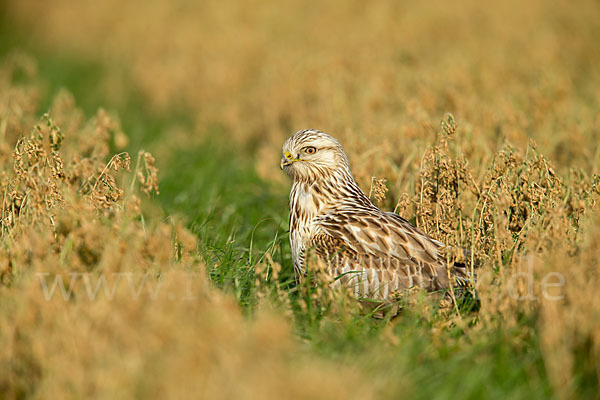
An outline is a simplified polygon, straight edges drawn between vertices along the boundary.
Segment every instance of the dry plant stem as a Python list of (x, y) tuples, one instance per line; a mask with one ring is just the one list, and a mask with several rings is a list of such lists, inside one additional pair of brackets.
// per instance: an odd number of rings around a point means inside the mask
[(91, 192), (94, 193), (98, 184), (107, 171), (112, 166), (116, 159), (120, 157), (128, 154), (127, 152), (123, 152), (113, 156), (105, 166), (99, 175), (96, 179), (96, 180)]

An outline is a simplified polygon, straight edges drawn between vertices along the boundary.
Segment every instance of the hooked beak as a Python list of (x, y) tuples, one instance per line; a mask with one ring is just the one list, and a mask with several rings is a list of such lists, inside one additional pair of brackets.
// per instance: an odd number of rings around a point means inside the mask
[(284, 167), (288, 166), (297, 161), (302, 161), (302, 160), (298, 158), (294, 158), (294, 156), (288, 151), (286, 151), (280, 162), (280, 167), (283, 171)]
[(283, 168), (290, 165), (294, 162), (293, 161), (286, 159), (288, 158), (282, 157), (280, 162), (280, 166), (281, 170), (285, 169)]

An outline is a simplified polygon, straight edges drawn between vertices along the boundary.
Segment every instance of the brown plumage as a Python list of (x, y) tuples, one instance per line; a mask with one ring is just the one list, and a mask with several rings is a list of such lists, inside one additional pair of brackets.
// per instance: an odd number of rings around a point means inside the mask
[(451, 275), (464, 275), (464, 269), (453, 265), (449, 271), (442, 253), (443, 245), (396, 214), (383, 211), (376, 207), (356, 183), (350, 171), (348, 159), (341, 146), (332, 136), (316, 130), (302, 130), (293, 135), (284, 143), (281, 167), (294, 180), (290, 195), (290, 242), (296, 274), (301, 277), (305, 271), (305, 259), (307, 251), (311, 248), (327, 264), (329, 272), (336, 281), (352, 288), (356, 297), (386, 300), (398, 291), (416, 286), (430, 291), (449, 288)]

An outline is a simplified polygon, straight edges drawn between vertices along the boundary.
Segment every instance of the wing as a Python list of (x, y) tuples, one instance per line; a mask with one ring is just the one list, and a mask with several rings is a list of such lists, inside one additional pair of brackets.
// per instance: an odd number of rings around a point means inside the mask
[(332, 269), (331, 273), (336, 277), (344, 277), (343, 281), (355, 284), (355, 294), (366, 297), (387, 298), (392, 292), (416, 286), (431, 290), (436, 290), (448, 287), (448, 276), (445, 263), (440, 256), (440, 251), (443, 245), (395, 214), (381, 211), (353, 209), (347, 212), (332, 212), (316, 218), (315, 222), (317, 234), (313, 238), (311, 245), (320, 257), (325, 258)]

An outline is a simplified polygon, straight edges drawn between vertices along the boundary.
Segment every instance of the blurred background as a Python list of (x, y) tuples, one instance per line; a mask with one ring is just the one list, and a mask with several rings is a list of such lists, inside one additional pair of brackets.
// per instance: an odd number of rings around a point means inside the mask
[[(386, 178), (389, 191), (385, 205), (393, 208), (403, 193), (413, 193), (424, 150), (435, 141), (440, 120), (447, 111), (454, 115), (461, 129), (457, 141), (472, 166), (485, 165), (503, 144), (524, 148), (530, 138), (563, 172), (575, 166), (590, 172), (600, 162), (597, 145), (600, 121), (600, 49), (595, 40), (600, 36), (600, 8), (595, 0), (581, 0), (576, 6), (561, 0), (506, 1), (485, 7), (476, 0), (408, 2), (379, 0), (371, 3), (329, 0), (320, 3), (222, 0), (216, 1), (81, 1), (57, 0), (50, 3), (21, 0), (2, 3), (1, 46), (4, 56), (28, 55), (29, 70), (42, 82), (36, 85), (38, 114), (47, 110), (61, 87), (73, 93), (75, 103), (91, 116), (100, 106), (118, 114), (128, 139), (128, 150), (146, 149), (155, 153), (163, 184), (161, 203), (170, 210), (196, 218), (197, 209), (205, 207), (204, 215), (225, 202), (269, 203), (269, 196), (274, 193), (272, 217), (280, 220), (289, 180), (277, 167), (283, 141), (297, 130), (308, 128), (322, 129), (338, 138), (349, 155), (357, 181), (367, 191), (373, 177)], [(265, 211), (261, 211), (241, 225), (255, 225)], [(268, 224), (258, 228), (272, 230)]]
[[(385, 179), (389, 193), (378, 205), (391, 210), (418, 190), (418, 177), (426, 150), (436, 142), (441, 118), (450, 111), (458, 123), (457, 143), (479, 182), (503, 145), (525, 150), (532, 139), (560, 173), (598, 171), (600, 124), (600, 3), (595, 0), (508, 0), (486, 4), (476, 0), (443, 1), (341, 0), (320, 1), (188, 0), (69, 1), (6, 0), (0, 3), (0, 63), (9, 69), (0, 90), (12, 94), (0, 103), (0, 111), (10, 116), (3, 134), (7, 149), (49, 109), (55, 109), (57, 95), (80, 108), (82, 118), (91, 118), (101, 107), (119, 121), (123, 134), (113, 135), (110, 144), (112, 152), (147, 150), (153, 153), (159, 170), (160, 194), (151, 199), (157, 220), (177, 214), (198, 239), (201, 258), (208, 265), (242, 265), (254, 268), (254, 255), (275, 247), (284, 278), (293, 276), (286, 235), (288, 179), (278, 168), (282, 142), (297, 130), (308, 128), (322, 129), (336, 137), (348, 152), (355, 178), (367, 192), (374, 177)], [(317, 393), (294, 391), (295, 397), (340, 395), (326, 389), (339, 361), (350, 364), (358, 352), (348, 350), (376, 332), (397, 346), (399, 338), (408, 342), (396, 359), (379, 349), (336, 378), (340, 387), (360, 374), (360, 390), (343, 392), (347, 395), (394, 397), (407, 391), (422, 399), (435, 396), (541, 398), (557, 394), (573, 376), (561, 373), (561, 357), (547, 355), (556, 342), (533, 333), (539, 326), (534, 317), (524, 317), (527, 328), (514, 336), (501, 334), (486, 342), (497, 325), (486, 326), (481, 341), (462, 337), (427, 354), (430, 344), (446, 340), (426, 321), (403, 327), (408, 333), (395, 336), (369, 322), (356, 329), (335, 319), (317, 334), (307, 328), (275, 323), (274, 336), (252, 330), (234, 349), (242, 352), (242, 364), (252, 363), (257, 354), (240, 348), (266, 348), (282, 334), (284, 344), (268, 355), (264, 365), (288, 371), (266, 378), (291, 382), (293, 367), (286, 356), (306, 357), (306, 346), (325, 357), (322, 377), (303, 363), (302, 378), (320, 380)], [(209, 275), (242, 307), (252, 303), (253, 269), (224, 271), (215, 268)], [(150, 326), (185, 325), (186, 312), (160, 309), (175, 316), (166, 322), (144, 321)], [(599, 367), (594, 364), (582, 374), (590, 388), (597, 384)], [(593, 342), (581, 352), (597, 355), (598, 330)], [(177, 386), (179, 377), (168, 375), (166, 392)], [(480, 354), (488, 370), (472, 372)], [(284, 383), (262, 394), (267, 397), (286, 390)], [(197, 371), (194, 362), (179, 364), (171, 359), (171, 365)], [(400, 211), (413, 215), (417, 207), (408, 201)], [(245, 383), (260, 386), (264, 381), (253, 375)], [(234, 376), (247, 368), (225, 366)], [(461, 375), (473, 372), (476, 376), (462, 383)], [(207, 340), (217, 340), (224, 323)], [(411, 369), (424, 356), (424, 369)], [(389, 366), (398, 372), (378, 373)], [(598, 398), (592, 389), (582, 395)], [(145, 359), (142, 350), (131, 357)], [(73, 393), (96, 393), (78, 388)], [(447, 338), (461, 336), (454, 331)]]
[(238, 158), (258, 156), (256, 168), (266, 180), (282, 180), (275, 167), (282, 141), (294, 132), (307, 127), (324, 130), (338, 137), (350, 152), (359, 176), (384, 174), (391, 158), (396, 161), (427, 137), (445, 112), (452, 112), (463, 127), (463, 136), (477, 152), (480, 146), (494, 147), (505, 140), (521, 145), (532, 136), (547, 153), (562, 162), (589, 168), (594, 161), (594, 149), (585, 144), (597, 139), (599, 84), (599, 9), (595, 1), (581, 0), (576, 6), (566, 1), (507, 1), (484, 7), (477, 1), (463, 0), (450, 4), (435, 0), (423, 2), (376, 1), (371, 3), (329, 0), (312, 5), (299, 0), (282, 3), (263, 1), (106, 1), (102, 2), (57, 0), (50, 4), (25, 0), (4, 2), (2, 46), (5, 54), (10, 48), (30, 48), (42, 73), (52, 77), (50, 91), (63, 84), (75, 93), (76, 101), (90, 111), (99, 104), (119, 111), (134, 107), (156, 118), (166, 118), (192, 129), (134, 134), (134, 143), (138, 146), (158, 137), (171, 147), (186, 147), (205, 139), (226, 141)]

